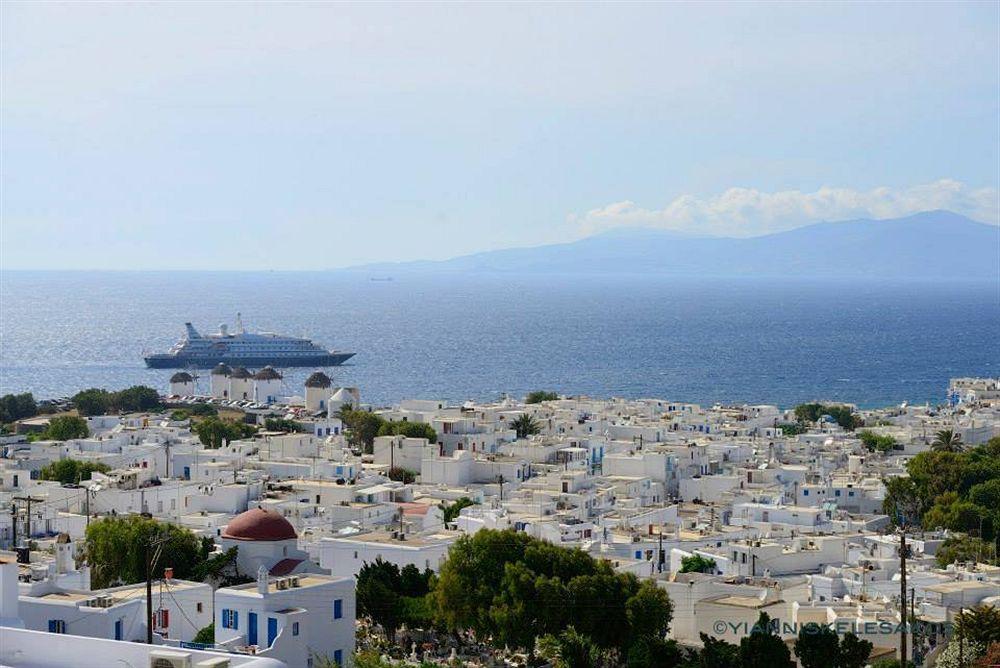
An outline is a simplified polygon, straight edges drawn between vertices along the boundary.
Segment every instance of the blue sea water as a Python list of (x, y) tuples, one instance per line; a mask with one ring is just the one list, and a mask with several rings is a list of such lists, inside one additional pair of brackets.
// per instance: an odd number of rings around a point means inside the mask
[[(670, 278), (439, 276), (399, 276), (391, 281), (372, 281), (367, 275), (346, 273), (8, 272), (0, 273), (0, 393), (31, 391), (38, 397), (64, 396), (86, 387), (118, 388), (141, 382), (164, 390), (171, 371), (144, 369), (143, 351), (164, 351), (181, 336), (185, 320), (209, 331), (241, 312), (248, 327), (310, 337), (324, 345), (358, 353), (349, 365), (331, 370), (336, 384), (360, 386), (364, 401), (381, 405), (407, 398), (488, 399), (540, 389), (595, 396), (658, 397), (709, 404), (728, 401), (776, 403), (783, 406), (814, 399), (844, 400), (867, 406), (943, 400), (950, 376), (1000, 376), (1000, 288), (996, 284), (819, 282), (787, 284), (754, 280), (679, 280)], [(296, 369), (285, 374), (288, 393), (299, 393), (309, 369)]]

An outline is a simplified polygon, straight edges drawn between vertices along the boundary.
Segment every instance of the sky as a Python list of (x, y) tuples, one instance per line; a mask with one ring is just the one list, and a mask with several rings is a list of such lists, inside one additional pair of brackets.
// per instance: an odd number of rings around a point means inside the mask
[(7, 269), (324, 269), (381, 261), (440, 259), (489, 249), (563, 242), (622, 226), (660, 227), (693, 234), (752, 236), (827, 220), (894, 216), (941, 207), (998, 225), (1000, 110), (999, 3), (570, 4), (133, 3), (7, 2), (0, 5), (0, 267)]

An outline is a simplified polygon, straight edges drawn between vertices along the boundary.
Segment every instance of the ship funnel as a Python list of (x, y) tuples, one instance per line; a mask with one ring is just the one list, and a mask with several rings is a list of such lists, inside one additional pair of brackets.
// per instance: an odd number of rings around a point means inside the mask
[(237, 312), (236, 317), (236, 328), (237, 334), (241, 334), (241, 335), (245, 333), (245, 331), (241, 316), (241, 313)]
[(200, 334), (198, 333), (190, 322), (186, 322), (185, 325), (187, 337), (189, 339), (196, 339), (200, 338)]

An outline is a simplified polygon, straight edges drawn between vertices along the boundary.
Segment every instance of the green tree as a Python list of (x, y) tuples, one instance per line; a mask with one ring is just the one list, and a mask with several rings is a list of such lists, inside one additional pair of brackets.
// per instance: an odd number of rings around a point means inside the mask
[(10, 423), (19, 420), (37, 415), (38, 411), (38, 407), (36, 401), (31, 393), (23, 393), (21, 394), (7, 394), (0, 397), (0, 423)]
[(848, 406), (832, 404), (810, 403), (797, 405), (794, 410), (797, 421), (804, 423), (814, 423), (819, 421), (824, 415), (828, 415), (835, 420), (838, 425), (847, 430), (853, 430), (857, 427), (861, 426), (862, 422), (851, 410)]
[(531, 392), (526, 396), (525, 401), (526, 404), (536, 404), (548, 401), (556, 400), (559, 398), (557, 393), (549, 391), (536, 390)]
[(626, 615), (633, 637), (641, 637), (662, 639), (666, 634), (673, 616), (673, 604), (665, 590), (656, 585), (652, 580), (646, 580), (639, 586), (639, 590), (626, 601), (625, 608)]
[(395, 564), (383, 560), (379, 557), (373, 562), (364, 564), (358, 574), (356, 586), (356, 598), (358, 614), (367, 618), (382, 628), (387, 640), (394, 642), (396, 632), (403, 623), (403, 613), (400, 593), (401, 585), (399, 569)]
[(193, 642), (206, 645), (213, 645), (215, 642), (215, 635), (214, 622), (213, 622), (199, 630), (193, 639)]
[(152, 549), (158, 557), (155, 561), (153, 575), (160, 578), (165, 566), (173, 567), (176, 577), (184, 579), (191, 575), (202, 555), (199, 540), (191, 531), (170, 523), (163, 523), (137, 515), (106, 517), (90, 523), (85, 534), (85, 553), (87, 562), (91, 567), (92, 587), (97, 589), (119, 584), (130, 584), (145, 580), (145, 550), (154, 540), (160, 544)]
[(948, 429), (936, 432), (934, 439), (931, 445), (932, 451), (955, 452), (961, 452), (964, 448), (962, 441), (961, 435), (953, 430)]
[(684, 657), (676, 641), (667, 639), (647, 636), (636, 639), (628, 649), (626, 663), (626, 668), (671, 668), (682, 665)]
[(159, 393), (154, 389), (147, 386), (136, 385), (110, 394), (110, 408), (122, 412), (145, 412), (160, 409)]
[(269, 418), (265, 418), (264, 424), (264, 428), (266, 431), (277, 432), (287, 432), (292, 433), (301, 431), (298, 424), (295, 421), (282, 418)]
[(111, 394), (107, 390), (96, 388), (90, 388), (77, 393), (73, 396), (71, 400), (78, 413), (83, 416), (90, 416), (107, 414), (111, 410), (112, 400)]
[(873, 647), (870, 641), (860, 639), (853, 633), (847, 633), (840, 638), (837, 656), (838, 660), (837, 668), (863, 668), (867, 663)]
[(378, 436), (397, 435), (401, 435), (410, 438), (425, 438), (431, 443), (437, 443), (437, 436), (436, 432), (429, 424), (425, 423), (405, 421), (388, 421), (382, 423), (378, 431)]
[(72, 459), (63, 459), (51, 463), (43, 467), (40, 472), (41, 479), (58, 481), (63, 484), (71, 484), (91, 479), (93, 472), (107, 473), (110, 469), (108, 465), (98, 462), (83, 461)]
[(389, 470), (387, 474), (390, 480), (401, 482), (408, 484), (415, 482), (416, 474), (414, 471), (400, 467), (394, 467)]
[(51, 418), (48, 426), (42, 436), (42, 440), (53, 440), (62, 441), (74, 439), (86, 438), (89, 434), (89, 429), (86, 420), (82, 418), (70, 415), (63, 415)]
[(209, 417), (198, 422), (193, 428), (194, 432), (198, 435), (200, 442), (208, 448), (214, 449), (227, 445), (232, 441), (252, 436), (256, 430), (252, 425), (235, 421)]
[(739, 648), (740, 664), (743, 668), (786, 668), (791, 663), (791, 655), (789, 649), (783, 641), (774, 631), (774, 626), (770, 617), (766, 612), (762, 612), (750, 634), (741, 639)]
[(858, 437), (870, 452), (878, 451), (883, 453), (895, 449), (898, 445), (896, 440), (891, 436), (885, 436), (876, 434), (868, 430), (858, 432)]
[(694, 665), (698, 668), (732, 668), (739, 665), (740, 657), (740, 648), (736, 645), (701, 633), (700, 637), (703, 645), (702, 651), (698, 654)]
[(379, 433), (386, 420), (371, 412), (363, 410), (356, 410), (347, 405), (343, 405), (337, 415), (344, 425), (348, 444), (352, 447), (363, 450), (365, 454), (372, 454), (374, 439)]
[(944, 568), (951, 564), (959, 562), (980, 561), (987, 561), (989, 556), (993, 555), (993, 544), (982, 539), (961, 534), (949, 536), (939, 548), (935, 554), (935, 558), (939, 567)]
[(715, 573), (716, 565), (715, 560), (696, 554), (682, 558), (682, 566), (679, 572), (684, 573), (696, 572), (701, 573)]
[(812, 623), (803, 626), (794, 645), (794, 652), (797, 657), (802, 668), (829, 668), (831, 665), (837, 667), (837, 662), (831, 660), (838, 655), (839, 645), (839, 639), (837, 633), (828, 627)]
[(782, 423), (778, 424), (778, 428), (781, 429), (783, 436), (794, 436), (805, 433), (809, 430), (805, 425), (797, 422), (792, 423)]
[(912, 478), (908, 477), (895, 477), (884, 481), (887, 491), (886, 497), (883, 502), (883, 510), (895, 526), (910, 525), (919, 520), (921, 515), (922, 495), (921, 491)]
[(511, 428), (515, 429), (518, 438), (525, 438), (531, 435), (539, 433), (541, 429), (540, 425), (531, 415), (524, 413), (510, 423)]
[(604, 663), (602, 651), (592, 642), (588, 636), (578, 633), (574, 627), (570, 626), (558, 635), (549, 634), (539, 640), (539, 650), (541, 655), (552, 664), (553, 668), (597, 668)]
[(1000, 642), (1000, 609), (987, 605), (982, 605), (961, 612), (955, 619), (955, 636), (985, 646)]
[(470, 497), (461, 497), (453, 503), (448, 505), (442, 503), (439, 507), (442, 509), (444, 516), (444, 522), (447, 523), (454, 522), (457, 517), (459, 516), (462, 509), (473, 505), (477, 505)]

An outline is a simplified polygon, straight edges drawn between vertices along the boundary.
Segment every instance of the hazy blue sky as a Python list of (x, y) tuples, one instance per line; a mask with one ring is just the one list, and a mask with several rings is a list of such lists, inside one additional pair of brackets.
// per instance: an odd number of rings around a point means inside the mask
[(928, 208), (950, 208), (996, 224), (998, 171), (998, 3), (711, 5), (456, 4), (16, 3), (2, 4), (2, 264), (9, 268), (324, 268), (380, 260), (442, 258), (478, 250), (564, 241), (617, 225), (652, 225), (705, 234), (757, 234), (823, 219), (893, 215)]

